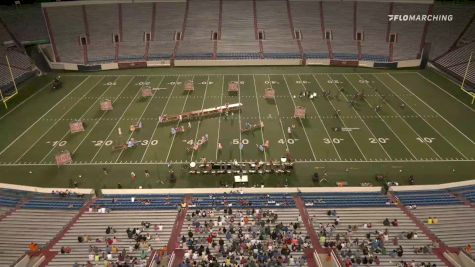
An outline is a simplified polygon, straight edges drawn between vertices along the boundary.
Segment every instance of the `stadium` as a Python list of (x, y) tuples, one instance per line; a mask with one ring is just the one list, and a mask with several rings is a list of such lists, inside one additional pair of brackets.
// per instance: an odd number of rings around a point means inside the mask
[(377, 266), (420, 267), (475, 267), (475, 229), (475, 123), (475, 3), (471, 1), (398, 0), (98, 0), (66, 1), (4, 0), (0, 6), (0, 266), (30, 267), (43, 266), (180, 266), (295, 266), (326, 267)]

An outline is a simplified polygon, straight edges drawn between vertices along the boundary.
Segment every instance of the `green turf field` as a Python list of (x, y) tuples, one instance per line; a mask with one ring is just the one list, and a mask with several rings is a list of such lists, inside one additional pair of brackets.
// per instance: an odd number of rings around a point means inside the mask
[[(288, 151), (296, 162), (294, 175), (288, 176), (255, 175), (251, 177), (251, 183), (263, 183), (270, 186), (283, 185), (286, 181), (291, 186), (312, 186), (311, 175), (314, 169), (328, 173), (329, 183), (323, 185), (334, 185), (336, 181), (347, 181), (353, 185), (372, 180), (375, 174), (382, 174), (403, 182), (413, 173), (419, 183), (435, 183), (474, 178), (473, 171), (475, 164), (475, 126), (473, 122), (474, 108), (466, 96), (457, 90), (457, 85), (430, 70), (387, 71), (363, 69), (303, 67), (251, 68), (187, 68), (117, 71), (93, 73), (62, 73), (63, 89), (54, 92), (50, 88), (51, 76), (41, 77), (27, 83), (17, 99), (13, 100), (8, 111), (0, 112), (0, 180), (4, 182), (50, 186), (66, 186), (75, 179), (84, 187), (115, 187), (119, 182), (125, 187), (193, 187), (216, 186), (221, 180), (230, 184), (232, 176), (189, 176), (184, 166), (189, 162), (205, 158), (212, 161), (262, 161), (277, 160)], [(243, 103), (241, 112), (191, 121), (189, 126), (187, 122), (159, 123), (159, 115), (170, 115), (222, 105), (226, 103)], [(58, 168), (54, 162), (55, 154), (68, 149), (73, 155), (74, 164)], [(75, 120), (83, 120), (86, 126), (86, 132), (71, 134), (67, 125)], [(171, 185), (166, 182), (168, 163), (172, 163), (178, 176), (178, 183)], [(197, 151), (189, 152), (185, 148), (207, 134), (210, 140)], [(252, 123), (264, 122), (264, 128), (250, 133), (240, 133), (246, 122)], [(132, 137), (139, 142), (138, 147), (125, 150), (113, 150), (114, 146), (124, 143)], [(106, 112), (99, 111), (99, 102), (105, 99), (112, 99), (114, 110)], [(307, 119), (293, 119), (295, 106), (306, 107)], [(237, 81), (240, 85), (239, 94), (228, 94), (227, 88), (230, 81)], [(153, 88), (154, 96), (147, 98), (141, 98), (141, 90), (146, 84)], [(317, 99), (313, 100), (297, 96), (304, 90), (318, 93)], [(276, 95), (274, 101), (263, 98), (265, 88), (274, 88)], [(255, 146), (269, 139), (270, 149), (261, 153)], [(137, 132), (129, 132), (129, 125), (142, 121), (144, 127)], [(195, 89), (192, 93), (183, 92), (185, 81), (193, 81)], [(186, 132), (171, 135), (170, 127), (184, 126)], [(133, 184), (128, 176), (132, 170), (138, 174), (138, 180)], [(358, 92), (364, 94), (365, 98), (350, 102)], [(350, 131), (334, 131), (335, 127), (350, 128)], [(150, 178), (143, 177), (145, 169), (152, 173)], [(293, 124), (296, 128), (288, 135), (287, 128)], [(218, 152), (217, 143), (222, 143), (223, 149)], [(107, 175), (101, 169), (105, 167), (110, 171)], [(330, 93), (329, 98), (323, 96), (324, 92)], [(239, 149), (239, 143), (244, 144), (243, 150)], [(376, 106), (381, 106), (381, 110), (376, 112)]]

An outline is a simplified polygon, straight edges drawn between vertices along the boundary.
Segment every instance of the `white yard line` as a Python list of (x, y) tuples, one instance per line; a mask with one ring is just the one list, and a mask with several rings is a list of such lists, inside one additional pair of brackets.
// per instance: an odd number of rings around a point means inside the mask
[[(209, 83), (209, 74), (207, 77), (207, 84), (206, 84), (204, 96), (202, 102), (201, 109), (199, 110), (203, 110), (204, 109), (204, 105), (206, 97), (208, 87)], [(194, 142), (197, 142), (197, 138), (199, 131), (202, 119), (201, 117), (198, 122), (198, 123), (194, 139)], [(194, 161), (193, 160), (194, 152), (194, 150), (192, 150), (192, 154), (190, 158), (190, 162)]]
[[(406, 125), (410, 129), (414, 132), (415, 136), (422, 139), (422, 135), (421, 137), (418, 132), (407, 122), (405, 118), (407, 116), (402, 116), (392, 107), (393, 106), (388, 104), (387, 106), (396, 114), (398, 114), (398, 116)], [(425, 142), (424, 143), (438, 158), (442, 160), (443, 159), (432, 147), (429, 143)], [(374, 78), (378, 79), (386, 88), (387, 86), (384, 82), (380, 81), (377, 77)], [(372, 87), (368, 85), (368, 87), (372, 88)], [(382, 97), (380, 94), (380, 98), (382, 99)]]
[[(475, 112), (475, 109), (471, 107), (456, 97), (445, 90), (437, 84), (430, 80), (420, 73), (418, 72), (414, 72), (416, 73), (424, 79), (426, 80), (438, 88), (442, 91), (456, 100), (460, 103), (467, 107), (468, 108), (472, 111)], [(459, 85), (450, 79), (447, 79), (456, 85), (459, 86)], [(437, 69), (436, 71), (438, 71)], [(445, 77), (444, 79), (446, 79)]]
[[(366, 161), (367, 159), (365, 155), (362, 151), (358, 144), (351, 133), (352, 132), (348, 132), (349, 135), (355, 144), (361, 154)], [(316, 75), (312, 75), (312, 76), (317, 83), (323, 94), (324, 90), (323, 87), (321, 85), (318, 80), (315, 76)], [(331, 100), (328, 99), (328, 101), (336, 113), (336, 109), (337, 110), (331, 101)], [(338, 118), (342, 123), (343, 127), (347, 127), (346, 126), (344, 122), (341, 118), (342, 117), (338, 117)]]
[[(352, 109), (356, 114), (357, 116), (360, 120), (365, 126), (368, 130), (370, 134), (371, 134), (373, 138), (378, 139), (375, 134), (374, 134), (370, 128), (362, 118), (358, 111), (352, 105)], [(381, 148), (389, 158), (391, 161), (392, 159), (392, 158), (380, 142), (377, 142)], [(348, 99), (345, 94), (341, 94), (347, 102), (349, 102)], [(340, 89), (334, 82), (333, 84), (339, 92)], [(329, 75), (327, 75), (328, 78), (333, 80), (333, 78)], [(346, 79), (344, 76), (344, 75), (342, 76)]]
[[(219, 151), (218, 146), (220, 135), (221, 118), (222, 114), (220, 112), (218, 120), (218, 131), (217, 135), (216, 150), (216, 162), (218, 159), (218, 153)], [(220, 106), (223, 106), (223, 102), (224, 88), (224, 75), (222, 75), (222, 90), (220, 98), (221, 103)]]
[(78, 88), (87, 80), (88, 80), (90, 76), (86, 76), (88, 77), (85, 79), (74, 88), (65, 96), (54, 105), (47, 111), (38, 119), (31, 125), (21, 134), (15, 139), (11, 142), (10, 142), (8, 146), (6, 146), (1, 152), (0, 150), (0, 155), (1, 155), (10, 147), (23, 136), (33, 127), (40, 121), (50, 112), (65, 99), (71, 94)]
[[(137, 121), (137, 123), (141, 121), (143, 116), (148, 108), (154, 97), (157, 92), (155, 92), (149, 100), (147, 104)], [(119, 162), (118, 161), (123, 153), (124, 151), (125, 150), (121, 150), (115, 162)], [(125, 140), (130, 140), (132, 137), (134, 133), (133, 130), (129, 135), (129, 137)], [(164, 77), (161, 79), (158, 86), (160, 87), (164, 79)], [(144, 89), (143, 88), (143, 86), (142, 86), (140, 90)], [(149, 77), (146, 80), (147, 82), (150, 77)]]
[[(240, 109), (236, 112), (238, 112), (239, 130), (239, 141), (240, 143), (238, 148), (239, 148), (240, 161), (242, 161), (242, 150), (240, 148), (242, 142), (241, 121), (241, 109)], [(241, 103), (241, 97), (240, 90), (241, 92), (240, 85), (240, 77), (238, 73), (238, 83), (239, 87), (238, 94), (238, 103)]]
[[(460, 154), (466, 159), (468, 159), (463, 153), (459, 151), (459, 149), (454, 146), (450, 141), (446, 139), (444, 135), (443, 135), (435, 128), (428, 122), (422, 117), (420, 118), (428, 125), (438, 134), (450, 145)], [(408, 107), (415, 113), (419, 116), (420, 116), (420, 114), (406, 102), (404, 100), (394, 93), (394, 91), (383, 82), (376, 76), (375, 77), (382, 83), (396, 96), (403, 102), (404, 102), (407, 107)]]
[[(253, 81), (255, 94), (257, 107), (259, 119), (259, 124), (262, 120), (262, 116), (260, 110), (259, 103), (258, 99), (259, 99), (257, 92), (256, 81), (255, 83), (255, 78), (253, 75)], [(260, 130), (261, 132), (262, 143), (263, 145), (265, 141), (264, 136), (264, 132), (263, 134), (264, 128), (261, 128)], [(267, 162), (267, 152), (265, 149), (264, 152), (265, 162)]]
[[(392, 132), (411, 155), (414, 159), (418, 159), (406, 145), (398, 135), (392, 129), (388, 124), (380, 115), (378, 112), (373, 112), (377, 114), (377, 115), (390, 131)], [(353, 84), (344, 74), (343, 76), (350, 84), (354, 89), (355, 91), (360, 92)], [(372, 110), (373, 108), (373, 107), (365, 97), (363, 97), (364, 100), (368, 105)], [(370, 85), (366, 84), (367, 87), (370, 87), (368, 86)], [(359, 76), (360, 78), (361, 80), (361, 76)]]
[[(168, 162), (169, 157), (173, 146), (176, 135), (177, 134), (175, 134), (172, 139), (167, 155), (165, 162)], [(181, 115), (184, 112), (188, 98), (188, 97), (190, 94), (189, 90), (188, 92), (187, 90), (187, 97), (184, 102), (182, 109), (180, 113)], [(180, 123), (180, 121), (178, 121), (176, 125), (176, 127), (178, 127)], [(193, 84), (194, 83), (194, 79), (195, 75), (193, 75), (192, 80)]]
[[(83, 119), (84, 116), (96, 105), (97, 101), (96, 99), (90, 106), (80, 117), (79, 120)], [(54, 146), (52, 146), (52, 147), (49, 151), (39, 162), (41, 163), (54, 151), (56, 147)], [(70, 134), (70, 130), (68, 129), (58, 142), (60, 142)], [(100, 96), (102, 96), (109, 90), (111, 86), (108, 86), (103, 92)], [(119, 77), (118, 77), (113, 81), (117, 81)]]
[(461, 131), (444, 117), (440, 114), (434, 109), (424, 101), (415, 94), (404, 85), (398, 80), (390, 74), (386, 74), (399, 84), (407, 91), (409, 92), (414, 96), (421, 102), (423, 103), (430, 109), (440, 117), (447, 123), (450, 125), (457, 131), (473, 144), (475, 144), (475, 142), (472, 140)]
[[(314, 159), (316, 161), (317, 159), (313, 149), (312, 145), (310, 141), (304, 125), (301, 118), (299, 118), (300, 125), (301, 125), (305, 135), (311, 151)], [(286, 86), (288, 90), (289, 95), (292, 96), (288, 83), (286, 79), (285, 75), (282, 75), (284, 79)], [(291, 97), (291, 98), (294, 108), (296, 108), (296, 105), (294, 100), (293, 97)]]
[[(87, 134), (85, 135), (81, 141), (76, 147), (73, 151), (72, 154), (73, 155), (80, 147), (87, 138), (93, 131), (98, 124), (99, 126), (99, 123), (102, 119), (107, 113), (108, 112), (103, 112), (103, 113), (96, 121), (93, 126), (89, 129)], [(133, 80), (135, 78), (131, 78), (123, 88), (120, 92), (119, 95), (120, 96)], [(119, 97), (114, 98), (114, 99), (113, 103), (119, 99)], [(110, 87), (104, 91), (108, 91), (112, 85)], [(116, 120), (120, 120), (119, 118)], [(116, 78), (115, 82), (117, 80)]]
[[(158, 117), (154, 130), (151, 136), (149, 140), (148, 138), (148, 142), (145, 150), (140, 161), (142, 163), (150, 146), (151, 141), (152, 141), (160, 122)], [(161, 116), (163, 115), (168, 105), (169, 101), (172, 97), (171, 97), (176, 87), (178, 81), (180, 77), (180, 75), (179, 75), (177, 76), (176, 77), (175, 84), (174, 84), (170, 93), (164, 106), (160, 115)]]
[[(141, 90), (137, 90), (137, 93), (136, 93), (134, 98), (131, 100), (122, 113), (119, 119), (112, 128), (108, 135), (107, 136), (104, 140), (108, 140), (112, 134), (115, 130), (117, 126), (121, 121), (123, 117), (126, 113), (134, 101), (141, 92)], [(91, 160), (91, 162), (93, 162), (104, 146), (104, 145), (105, 142), (101, 144), (101, 145), (94, 155)], [(136, 76), (135, 75), (132, 79), (132, 80), (135, 79)]]
[[(277, 116), (280, 124), (281, 126), (282, 133), (286, 148), (286, 152), (290, 153), (290, 151), (288, 145), (287, 139), (283, 125), (280, 115), (279, 109), (277, 103), (273, 106), (275, 106), (277, 112)], [(270, 88), (274, 89), (273, 88), (272, 83), (270, 77), (270, 75), (267, 75), (269, 83)]]
[[(60, 120), (58, 120), (53, 123), (40, 137), (36, 137), (36, 141), (21, 154), (14, 162), (15, 163), (21, 160), (21, 158), (27, 154), (42, 138), (48, 134), (51, 129), (55, 127)], [(80, 103), (82, 98), (79, 99), (79, 100), (72, 105), (64, 112), (63, 113), (60, 118), (61, 119), (67, 115), (76, 105)], [(97, 86), (103, 79), (102, 77), (94, 86), (93, 86), (82, 95), (83, 97), (85, 96)]]
[[(310, 102), (312, 105), (318, 116), (321, 123), (329, 139), (333, 139), (332, 138), (327, 129), (314, 103), (312, 102), (314, 101), (310, 101)], [(332, 141), (331, 143), (335, 151), (336, 152), (339, 159), (340, 161), (341, 159), (341, 157), (334, 143)], [(301, 75), (296, 75), (298, 76), (300, 81), (301, 81), (301, 85), (303, 86), (306, 91), (307, 89), (305, 85), (304, 85), (300, 76)]]
[[(466, 160), (462, 159), (427, 159), (425, 160), (421, 159), (419, 160), (359, 160), (350, 160), (346, 161), (334, 160), (301, 161), (297, 160), (293, 162), (300, 164), (309, 163), (430, 163), (439, 162), (443, 163), (448, 162), (475, 162), (475, 159), (470, 159)], [(171, 164), (168, 162), (128, 162), (118, 162), (118, 163), (103, 161), (105, 162), (75, 162), (66, 166), (93, 166), (116, 165), (125, 165), (129, 166), (138, 165), (166, 165)], [(0, 167), (11, 167), (34, 166), (56, 166), (56, 163), (20, 163), (16, 164), (10, 163), (0, 163)], [(184, 164), (184, 162), (178, 162), (180, 163), (170, 163), (172, 164)]]
[(23, 104), (30, 99), (35, 96), (46, 88), (50, 86), (53, 83), (51, 82), (48, 83), (40, 89), (38, 90), (34, 93), (25, 99), (23, 100), (18, 104), (11, 109), (8, 110), (8, 112), (1, 116), (0, 119), (1, 120), (15, 110)]

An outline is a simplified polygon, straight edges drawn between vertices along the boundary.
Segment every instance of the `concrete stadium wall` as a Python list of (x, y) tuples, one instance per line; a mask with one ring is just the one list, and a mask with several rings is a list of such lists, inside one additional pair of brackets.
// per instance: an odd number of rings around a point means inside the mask
[(168, 189), (102, 189), (103, 195), (118, 194), (171, 194), (169, 193), (178, 194), (190, 194), (229, 193), (229, 191), (233, 191), (242, 190), (243, 193), (289, 193), (289, 194), (301, 192), (305, 193), (308, 192), (381, 192), (381, 187), (304, 187), (298, 188), (294, 187), (278, 188), (268, 187), (270, 188), (188, 188), (174, 188), (172, 192)]
[(330, 59), (306, 59), (306, 64), (309, 65), (330, 65)]
[(158, 61), (147, 61), (147, 67), (166, 67), (170, 66), (170, 60), (162, 60)]
[[(330, 192), (334, 193), (341, 192), (368, 192), (366, 193), (375, 192), (380, 192), (382, 187), (302, 187), (298, 188), (294, 187), (288, 187), (284, 188), (188, 188), (174, 188), (172, 194), (191, 194), (228, 193), (232, 190), (233, 191), (242, 190), (243, 193), (287, 193), (291, 194), (300, 192), (305, 193), (319, 193)], [(457, 182), (434, 185), (422, 185), (400, 186), (393, 186), (389, 189), (396, 192), (399, 191), (413, 191), (430, 190), (447, 189), (465, 186), (475, 185), (475, 180), (469, 180), (467, 181)], [(102, 189), (102, 195), (125, 194), (171, 194), (170, 189)]]
[(465, 186), (468, 186), (475, 185), (475, 180), (466, 180), (468, 181), (455, 182), (442, 184), (432, 185), (420, 185), (400, 186), (393, 186), (392, 185), (391, 190), (396, 192), (399, 191), (409, 191), (428, 190), (432, 190), (447, 189)]
[(175, 66), (258, 66), (279, 65), (301, 65), (301, 59), (250, 59), (248, 60), (175, 60)]
[(36, 187), (19, 185), (0, 183), (0, 188), (5, 189), (19, 190), (24, 191), (42, 193), (50, 193), (54, 190), (56, 191), (58, 190), (63, 191), (67, 190), (80, 194), (94, 194), (94, 190), (92, 189), (83, 189), (77, 188), (73, 189), (69, 188), (48, 188)]
[(118, 63), (103, 63), (105, 64), (101, 64), (101, 69), (104, 70), (109, 70), (118, 69), (119, 67), (118, 68)]
[[(100, 68), (88, 67), (90, 65), (85, 65), (72, 63), (58, 62), (52, 62), (43, 50), (50, 46), (48, 45), (40, 45), (39, 50), (47, 62), (51, 69), (83, 71), (86, 69), (90, 71), (94, 71), (118, 69), (140, 68), (157, 67), (171, 67), (171, 60), (157, 60), (134, 62), (114, 62), (99, 64)], [(174, 60), (174, 66), (295, 66), (302, 65), (302, 59), (248, 59), (246, 60), (231, 59), (227, 60)], [(354, 61), (346, 61), (326, 59), (306, 59), (306, 65), (337, 66), (379, 68), (398, 68), (419, 67), (421, 63), (421, 59), (407, 60), (392, 62)]]
[(417, 67), (421, 65), (421, 59), (416, 59), (414, 60), (408, 60), (398, 61), (397, 69), (398, 68)]
[(365, 67), (372, 68), (374, 67), (374, 62), (372, 61), (359, 61), (359, 65), (357, 66), (361, 67)]

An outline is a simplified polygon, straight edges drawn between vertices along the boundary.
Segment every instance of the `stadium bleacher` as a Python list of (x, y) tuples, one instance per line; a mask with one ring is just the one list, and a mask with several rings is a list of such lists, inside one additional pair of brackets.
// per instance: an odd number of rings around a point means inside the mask
[[(420, 225), (394, 205), (387, 196), (377, 192), (336, 192), (246, 193), (240, 189), (229, 193), (199, 193), (190, 195), (187, 213), (179, 221), (176, 210), (184, 200), (184, 194), (110, 194), (94, 199), (88, 209), (83, 213), (79, 211), (89, 199), (89, 195), (68, 194), (63, 191), (49, 194), (6, 189), (0, 189), (0, 213), (6, 213), (5, 217), (0, 217), (0, 228), (9, 233), (0, 237), (0, 246), (4, 254), (1, 258), (0, 264), (10, 264), (18, 260), (28, 248), (29, 242), (36, 242), (41, 247), (49, 245), (54, 255), (46, 266), (71, 266), (75, 264), (102, 264), (105, 258), (110, 262), (124, 261), (145, 263), (155, 251), (159, 251), (162, 259), (171, 243), (172, 248), (183, 249), (183, 256), (173, 260), (188, 262), (208, 262), (212, 260), (219, 262), (281, 261), (283, 266), (308, 266), (304, 248), (310, 249), (314, 247), (304, 221), (309, 220), (320, 239), (318, 247), (334, 247), (342, 263), (349, 260), (358, 263), (369, 261), (384, 266), (392, 266), (394, 261), (422, 262), (445, 266), (444, 262), (435, 251), (439, 246), (439, 239), (444, 247), (463, 248), (474, 236), (470, 224), (465, 223), (475, 219), (472, 207), (463, 204), (453, 193), (459, 193), (467, 199), (473, 201), (474, 186), (438, 190), (397, 191), (393, 193), (404, 206), (418, 205), (409, 209), (425, 226)], [(262, 258), (259, 248), (253, 252), (254, 244), (275, 251), (274, 257)], [(234, 254), (235, 241), (241, 238), (248, 241), (248, 248)], [(141, 236), (147, 240), (139, 243), (135, 238), (139, 235), (128, 234), (126, 229), (141, 229)], [(296, 205), (296, 198), (302, 199), (308, 215), (301, 215)], [(425, 227), (439, 238), (434, 240), (419, 227)], [(281, 244), (284, 240), (292, 245), (290, 251), (284, 251)], [(429, 223), (427, 217), (438, 217), (437, 223)], [(253, 244), (254, 234), (264, 235)], [(182, 231), (171, 235), (176, 226)], [(404, 250), (402, 256), (396, 255), (400, 249)], [(20, 238), (17, 233), (29, 233)], [(66, 233), (58, 235), (65, 226)], [(209, 254), (204, 252), (209, 248)]]
[[(419, 254), (414, 254), (414, 248), (428, 246), (432, 246), (432, 242), (428, 238), (418, 231), (417, 226), (398, 209), (394, 207), (352, 207), (342, 208), (338, 205), (337, 207), (325, 209), (317, 208), (309, 208), (308, 211), (313, 216), (313, 225), (316, 231), (327, 232), (327, 237), (326, 242), (336, 242), (335, 246), (339, 249), (340, 255), (344, 259), (351, 254), (356, 262), (359, 257), (361, 263), (365, 257), (374, 261), (375, 256), (379, 257), (380, 266), (393, 266), (395, 261), (399, 262), (404, 261), (411, 263), (414, 259), (417, 263), (426, 262), (434, 263), (438, 266), (443, 266), (443, 264), (433, 253)], [(375, 240), (380, 238), (380, 234), (383, 238), (379, 240), (383, 244), (385, 253), (381, 246), (380, 253), (374, 253), (377, 248)], [(403, 249), (403, 253), (402, 257), (392, 257), (393, 250), (397, 250), (400, 245)], [(398, 220), (398, 226), (384, 226), (383, 221), (387, 218), (389, 221)], [(330, 231), (324, 231), (330, 225), (334, 225), (336, 217), (339, 217), (339, 223)], [(336, 209), (336, 216), (327, 216), (327, 209)], [(408, 239), (406, 235), (412, 232), (417, 233), (417, 238)], [(372, 257), (365, 252), (366, 248), (371, 251)], [(355, 239), (360, 242), (355, 244)], [(369, 223), (372, 227), (367, 227)]]
[[(471, 230), (472, 226), (469, 222), (475, 221), (475, 213), (473, 212), (473, 208), (461, 204), (457, 205), (441, 205), (421, 206), (412, 212), (439, 238), (448, 246), (453, 247), (465, 247), (470, 240), (475, 240), (475, 233)], [(439, 219), (437, 223), (429, 223), (429, 218), (435, 218)], [(475, 256), (474, 252), (471, 256)]]
[(434, 205), (446, 205), (461, 204), (460, 200), (452, 196), (448, 191), (444, 190), (429, 190), (431, 191), (399, 192), (396, 194), (401, 202), (405, 205), (415, 205), (419, 206)]
[(431, 43), (431, 51), (429, 56), (432, 60), (436, 59), (448, 51), (457, 39), (459, 35), (471, 18), (470, 14), (474, 13), (475, 9), (462, 5), (458, 5), (451, 2), (445, 2), (434, 5), (434, 9), (433, 13), (436, 15), (453, 15), (453, 19), (450, 23), (443, 21), (435, 21), (430, 24), (427, 36), (427, 41)]
[[(71, 220), (78, 212), (85, 202), (87, 196), (78, 196), (74, 194), (45, 194), (5, 189), (1, 189), (0, 194), (2, 199), (1, 204), (2, 209), (18, 207), (7, 216), (0, 220), (0, 228), (3, 233), (0, 239), (0, 246), (2, 253), (0, 260), (0, 266), (9, 266), (15, 262), (28, 250), (28, 245), (32, 242), (38, 244), (40, 248), (46, 246)], [(17, 205), (21, 205), (20, 209)]]
[[(112, 36), (122, 30), (121, 42), (118, 43), (119, 60), (143, 60), (147, 53), (150, 58), (161, 59), (171, 57), (175, 48), (175, 34), (184, 30), (176, 46), (178, 59), (211, 59), (214, 55), (214, 42), (211, 35), (214, 31), (219, 35), (216, 41), (216, 52), (221, 55), (221, 59), (230, 59), (234, 53), (259, 53), (259, 41), (256, 37), (256, 31), (263, 31), (263, 52), (272, 58), (293, 58), (300, 53), (292, 29), (301, 33), (301, 43), (304, 54), (311, 58), (321, 58), (324, 54), (328, 59), (330, 49), (334, 53), (333, 58), (339, 60), (362, 60), (387, 62), (390, 55), (387, 30), (397, 34), (397, 40), (393, 49), (393, 60), (416, 59), (419, 55), (421, 41), (423, 37), (424, 22), (417, 22), (408, 29), (407, 22), (392, 22), (389, 27), (387, 15), (390, 11), (390, 3), (346, 2), (335, 2), (289, 1), (289, 10), (285, 1), (256, 1), (256, 29), (254, 25), (253, 8), (253, 1), (222, 2), (221, 30), (218, 34), (219, 26), (220, 2), (215, 0), (207, 1), (191, 1), (187, 4), (183, 2), (169, 2), (122, 4), (97, 4), (85, 6), (85, 16), (75, 15), (83, 12), (79, 6), (55, 7), (47, 7), (48, 13), (51, 13), (51, 31), (57, 40), (59, 54), (65, 54), (65, 59), (75, 63), (84, 63), (83, 49), (79, 47), (78, 35), (85, 35), (84, 25), (88, 25), (90, 38), (87, 48), (88, 60), (92, 62), (115, 61), (115, 51)], [(392, 9), (393, 14), (419, 13), (427, 14), (430, 5), (420, 4), (395, 3)], [(71, 30), (64, 33), (59, 21), (77, 25)], [(361, 32), (364, 36), (359, 49), (355, 36), (356, 32)], [(321, 29), (332, 32), (332, 39), (327, 43)], [(145, 34), (151, 31), (154, 27), (150, 44), (146, 46)], [(434, 7), (434, 13), (442, 12), (447, 9)], [(430, 41), (437, 36), (429, 33), (426, 39)], [(457, 21), (457, 27), (463, 27), (463, 21)], [(122, 21), (117, 14), (122, 14)], [(341, 17), (348, 18), (341, 21)]]
[[(303, 50), (307, 58), (328, 58), (328, 50), (323, 38), (323, 34), (321, 31), (321, 25), (320, 16), (315, 15), (320, 13), (320, 9), (317, 2), (299, 1), (291, 1), (290, 3), (293, 20), (294, 30), (300, 30), (302, 34), (302, 39), (301, 41)], [(322, 55), (317, 57), (314, 55)]]
[(6, 58), (7, 55), (11, 68), (14, 79), (18, 82), (30, 77), (33, 75), (32, 68), (32, 64), (30, 58), (26, 54), (26, 53), (19, 48), (14, 44), (8, 46), (3, 46), (3, 42), (11, 42), (12, 39), (7, 30), (0, 23), (0, 87), (4, 92), (8, 89), (13, 87), (12, 81)]
[(331, 31), (333, 36), (331, 43), (333, 52), (335, 58), (347, 60), (357, 60), (357, 57), (347, 58), (338, 57), (337, 54), (351, 54), (355, 56), (358, 54), (355, 36), (353, 32), (353, 2), (324, 2), (323, 6), (325, 17), (325, 31)]
[(252, 1), (223, 1), (222, 22), (221, 38), (218, 42), (217, 52), (218, 54), (218, 59), (233, 58), (239, 59), (246, 58), (249, 54), (251, 58), (255, 58), (255, 54), (259, 52), (259, 44), (255, 37)]
[[(50, 30), (54, 34), (57, 57), (63, 62), (78, 63), (84, 63), (83, 48), (81, 47), (79, 38), (81, 35), (85, 35), (85, 24), (83, 19), (81, 6), (67, 6), (69, 7), (48, 8), (47, 10), (51, 28)], [(65, 23), (66, 20), (69, 23)]]
[[(362, 52), (364, 60), (371, 58), (376, 55), (379, 59), (388, 58), (389, 54), (389, 48), (386, 40), (387, 22), (387, 14), (389, 14), (389, 3), (380, 3), (358, 2), (357, 7), (357, 15), (358, 13), (356, 28), (357, 32), (362, 32), (364, 39), (362, 43)], [(384, 23), (374, 23), (374, 21), (384, 21)]]

